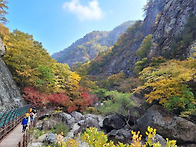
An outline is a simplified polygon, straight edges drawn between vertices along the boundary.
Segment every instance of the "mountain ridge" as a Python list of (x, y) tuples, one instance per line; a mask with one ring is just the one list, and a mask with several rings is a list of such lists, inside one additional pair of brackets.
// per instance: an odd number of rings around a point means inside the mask
[(81, 62), (83, 63), (91, 60), (95, 58), (99, 53), (99, 52), (107, 50), (110, 47), (115, 43), (122, 33), (124, 33), (128, 27), (132, 26), (132, 24), (136, 21), (127, 21), (116, 27), (111, 31), (93, 31), (87, 34), (82, 38), (78, 39), (77, 41), (73, 43), (68, 47), (61, 51), (53, 54), (51, 57), (61, 63), (66, 63), (70, 66), (71, 66), (76, 62)]

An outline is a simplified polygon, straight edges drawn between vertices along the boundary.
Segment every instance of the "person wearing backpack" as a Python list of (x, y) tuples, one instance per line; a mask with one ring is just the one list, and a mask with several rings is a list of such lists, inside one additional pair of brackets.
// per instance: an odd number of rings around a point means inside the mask
[(34, 115), (32, 111), (30, 114), (30, 121), (32, 124), (34, 117)]
[(26, 129), (28, 124), (28, 117), (25, 116), (22, 120), (22, 124), (21, 122), (22, 126), (22, 132), (25, 132)]

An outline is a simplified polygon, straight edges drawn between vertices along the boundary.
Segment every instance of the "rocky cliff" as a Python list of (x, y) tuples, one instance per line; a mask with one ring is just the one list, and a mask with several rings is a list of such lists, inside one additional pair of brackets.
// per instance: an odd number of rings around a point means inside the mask
[(0, 57), (3, 57), (5, 54), (5, 49), (2, 39), (0, 37)]
[(157, 15), (160, 14), (163, 8), (163, 0), (152, 0), (154, 1), (149, 1), (146, 6), (146, 11), (145, 9), (146, 16), (144, 20), (145, 21), (140, 21), (138, 22), (132, 27), (123, 34), (121, 36), (117, 42), (115, 44), (112, 51), (111, 56), (107, 57), (107, 60), (103, 62), (103, 64), (99, 67), (95, 69), (90, 73), (93, 74), (103, 74), (106, 76), (110, 76), (110, 75), (118, 73), (122, 71), (127, 75), (131, 76), (133, 73), (133, 69), (134, 65), (139, 59), (135, 54), (138, 49), (139, 49), (142, 42), (145, 36), (152, 33), (154, 29), (155, 25), (154, 26), (156, 19)]
[[(145, 12), (146, 16), (144, 20), (133, 27), (132, 30), (127, 30), (119, 39), (115, 44), (111, 54), (107, 58), (101, 65), (92, 71), (91, 70), (91, 74), (103, 74), (107, 76), (118, 73), (122, 71), (130, 76), (133, 74), (134, 65), (139, 59), (136, 55), (136, 51), (140, 48), (143, 38), (149, 34), (152, 34), (152, 39), (153, 45), (148, 56), (149, 58), (157, 56), (162, 56), (166, 58), (165, 51), (167, 54), (171, 54), (170, 50), (172, 45), (177, 42), (175, 38), (182, 33), (191, 14), (196, 15), (196, 0), (151, 0), (147, 3)], [(181, 48), (177, 55), (177, 51), (173, 51), (173, 58), (183, 56), (183, 59), (189, 57), (194, 53), (195, 45), (195, 41), (193, 37), (188, 42), (191, 44), (185, 48)], [(138, 31), (137, 28), (140, 24), (142, 26)], [(196, 36), (195, 34), (191, 36)], [(172, 55), (167, 55), (170, 57)]]
[[(151, 51), (150, 56), (161, 56), (159, 55), (165, 56), (164, 53), (171, 50), (171, 46), (172, 44), (177, 42), (174, 38), (181, 34), (184, 29), (188, 19), (189, 18), (191, 14), (196, 15), (196, 0), (164, 0), (163, 5), (163, 9), (161, 12), (157, 17), (156, 22), (154, 29), (153, 33), (152, 31), (153, 37), (153, 42), (156, 46), (157, 47), (153, 47)], [(183, 57), (186, 58), (190, 55), (188, 49), (185, 49), (179, 53), (183, 54)], [(192, 44), (194, 44), (194, 39), (193, 42)], [(186, 29), (185, 32), (187, 31)]]
[(107, 50), (110, 47), (117, 41), (121, 34), (125, 32), (128, 27), (133, 26), (131, 25), (135, 22), (133, 21), (128, 21), (115, 28), (111, 31), (94, 31), (85, 35), (84, 37), (78, 40), (70, 46), (67, 48), (59, 52), (53, 54), (52, 57), (60, 63), (66, 63), (70, 66), (72, 66), (73, 63), (77, 62), (81, 62), (81, 63), (92, 60), (93, 59), (99, 54), (99, 52)]
[[(16, 106), (21, 105), (20, 98), (21, 100), (21, 97), (20, 92), (18, 88), (13, 80), (13, 78), (11, 74), (3, 60), (0, 57), (0, 109), (1, 111), (7, 109), (11, 107), (15, 107)], [(5, 53), (5, 49), (2, 41), (0, 38), (0, 51), (2, 57)]]
[(145, 16), (144, 22), (143, 29), (144, 27), (143, 33), (146, 35), (151, 34), (153, 31), (155, 27), (155, 24), (157, 20), (156, 20), (160, 14), (162, 10), (164, 5), (163, 6), (164, 0), (151, 0), (153, 1), (149, 1), (146, 5), (145, 8), (145, 12), (146, 18)]

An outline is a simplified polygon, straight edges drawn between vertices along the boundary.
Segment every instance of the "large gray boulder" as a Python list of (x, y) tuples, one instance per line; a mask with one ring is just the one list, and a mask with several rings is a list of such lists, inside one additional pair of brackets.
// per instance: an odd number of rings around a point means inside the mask
[(137, 121), (138, 126), (140, 130), (144, 133), (147, 129), (148, 126), (152, 127), (157, 129), (157, 133), (164, 137), (165, 138), (173, 139), (177, 140), (178, 143), (192, 143), (196, 144), (196, 124), (183, 118), (179, 117), (173, 115), (167, 111), (162, 107), (157, 105), (153, 105), (153, 106), (149, 108), (143, 116), (139, 119)]
[(77, 136), (79, 132), (80, 133), (84, 133), (86, 130), (86, 128), (93, 127), (97, 128), (99, 130), (101, 129), (101, 125), (103, 121), (102, 117), (97, 115), (89, 114), (85, 114), (87, 115), (83, 115), (83, 120), (78, 121), (78, 125), (80, 126), (79, 129), (78, 129), (74, 131), (74, 135)]
[(118, 115), (108, 115), (110, 116), (106, 116), (103, 121), (103, 128), (108, 132), (109, 132), (114, 129), (118, 130), (119, 129), (123, 128), (126, 124), (125, 120), (121, 117)]
[(44, 142), (48, 144), (54, 143), (57, 142), (57, 139), (55, 134), (51, 133), (49, 134), (47, 134), (45, 139)]
[(124, 128), (118, 130), (114, 129), (110, 132), (107, 134), (108, 138), (114, 141), (115, 143), (120, 142), (127, 143), (131, 143), (132, 134), (131, 133), (131, 129), (128, 127), (127, 126), (123, 127)]
[(71, 115), (64, 112), (61, 112), (53, 115), (54, 117), (54, 119), (56, 119), (68, 125), (70, 129), (71, 128), (72, 128), (76, 121), (75, 121), (74, 117), (71, 116)]
[(77, 122), (85, 118), (83, 116), (80, 112), (74, 111), (71, 113), (71, 115), (76, 121)]

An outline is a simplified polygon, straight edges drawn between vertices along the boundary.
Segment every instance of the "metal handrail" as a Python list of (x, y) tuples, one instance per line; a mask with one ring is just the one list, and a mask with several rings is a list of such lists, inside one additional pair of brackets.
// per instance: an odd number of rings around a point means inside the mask
[(18, 108), (13, 109), (6, 112), (4, 112), (4, 113), (0, 118), (0, 124), (1, 122), (0, 131), (0, 141), (12, 130), (20, 123), (26, 112), (28, 112), (30, 108), (30, 105), (28, 105)]

